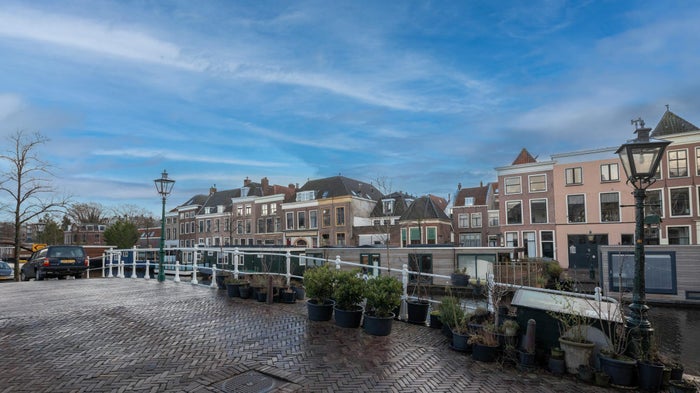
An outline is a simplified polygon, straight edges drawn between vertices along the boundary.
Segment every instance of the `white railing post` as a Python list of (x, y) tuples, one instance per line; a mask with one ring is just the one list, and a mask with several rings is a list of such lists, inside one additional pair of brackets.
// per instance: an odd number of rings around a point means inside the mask
[(495, 312), (493, 302), (493, 292), (495, 289), (495, 282), (494, 275), (490, 273), (487, 276), (488, 308), (487, 306), (488, 311), (492, 313)]
[[(136, 279), (137, 278), (136, 269), (136, 259), (135, 257), (132, 261), (132, 272), (131, 277), (132, 279)], [(134, 256), (136, 256), (136, 253), (134, 253)]]
[(179, 261), (176, 260), (175, 265), (175, 275), (174, 282), (181, 282), (180, 277), (180, 266)]
[(377, 277), (379, 276), (379, 271), (378, 267), (379, 265), (377, 261), (373, 261), (373, 271), (372, 276), (376, 278)]
[(110, 252), (109, 257), (109, 269), (108, 278), (112, 278), (114, 277), (113, 274), (112, 269), (113, 271), (113, 259), (114, 253), (112, 252)]
[(407, 309), (408, 287), (409, 277), (408, 268), (408, 264), (403, 264), (402, 269), (402, 283), (403, 291), (399, 314), (399, 319), (404, 320), (408, 320), (407, 313)]
[(341, 268), (341, 259), (339, 255), (337, 255), (335, 261), (335, 266), (336, 270), (340, 270)]
[(238, 263), (239, 265), (240, 252), (237, 246), (234, 250), (234, 279), (238, 279), (239, 277), (239, 272)]
[(105, 272), (106, 259), (107, 257), (106, 253), (103, 253), (102, 256), (102, 278), (104, 278), (106, 277)]
[(150, 264), (148, 259), (146, 259), (145, 264), (145, 268), (144, 279), (146, 280), (150, 280), (150, 271), (149, 273), (150, 268)]
[(196, 250), (195, 253), (192, 268), (191, 283), (192, 285), (196, 285), (198, 284), (197, 275), (197, 258), (198, 256)]
[(289, 288), (291, 277), (291, 254), (289, 250), (288, 249), (285, 256), (286, 258), (286, 284)]
[(125, 278), (124, 268), (125, 264), (125, 262), (121, 256), (121, 253), (119, 258), (118, 265), (118, 278)]
[(216, 282), (216, 272), (217, 270), (215, 262), (212, 266), (212, 277), (211, 281), (210, 288), (215, 289), (219, 288)]

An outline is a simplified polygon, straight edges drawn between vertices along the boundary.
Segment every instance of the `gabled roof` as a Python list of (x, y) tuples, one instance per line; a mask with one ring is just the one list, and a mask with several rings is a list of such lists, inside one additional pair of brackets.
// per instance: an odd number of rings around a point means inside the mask
[(669, 107), (667, 105), (667, 109), (659, 122), (652, 132), (650, 137), (658, 138), (667, 135), (677, 134), (694, 131), (700, 131), (696, 126), (670, 111)]
[[(388, 216), (400, 216), (407, 210), (408, 206), (408, 200), (413, 200), (416, 198), (404, 192), (393, 192), (393, 193), (386, 195), (381, 198), (382, 200), (389, 199), (394, 200), (393, 212)], [(384, 213), (383, 207), (383, 203), (377, 203), (370, 216), (373, 217), (388, 217)]]
[(518, 165), (531, 163), (535, 163), (537, 162), (535, 158), (526, 150), (528, 149), (523, 148), (519, 154), (513, 162), (512, 165)]
[(465, 206), (465, 200), (468, 196), (474, 199), (474, 205), (487, 205), (487, 197), (491, 184), (489, 184), (476, 187), (468, 188), (463, 188), (458, 191), (454, 203), (454, 207), (461, 206)]
[(187, 201), (179, 206), (180, 207), (195, 206), (199, 206), (203, 205), (207, 200), (208, 196), (209, 195), (199, 194), (192, 197)]
[(315, 191), (316, 200), (344, 196), (356, 196), (362, 198), (376, 200), (381, 199), (382, 195), (375, 187), (370, 184), (342, 176), (324, 178), (309, 181), (298, 191)]
[(444, 213), (448, 203), (445, 199), (432, 195), (423, 196), (415, 200), (408, 208), (405, 213), (401, 215), (400, 220), (403, 221), (417, 220), (432, 219), (442, 219), (449, 220), (449, 217)]

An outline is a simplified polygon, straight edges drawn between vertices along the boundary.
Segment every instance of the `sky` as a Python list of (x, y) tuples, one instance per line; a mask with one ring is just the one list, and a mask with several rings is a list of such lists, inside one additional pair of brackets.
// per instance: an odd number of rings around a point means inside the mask
[(97, 202), (104, 206), (137, 205), (160, 216), (161, 199), (152, 183), (165, 168), (176, 183), (167, 203), (170, 209), (214, 186), (221, 190), (241, 187), (245, 178), (288, 186), (338, 174), (366, 182), (381, 180), (393, 191), (453, 197), (459, 182), (466, 188), (496, 180), (495, 168), (511, 164), (523, 147), (541, 160), (558, 153), (617, 146), (634, 137), (630, 120), (641, 116), (653, 129), (669, 105), (672, 111), (692, 123), (700, 125), (700, 3), (695, 1), (287, 1), (186, 1), (24, 1), (0, 0), (0, 149), (8, 151), (8, 137), (20, 130), (40, 133), (50, 140), (39, 147), (42, 158), (53, 165), (57, 189), (77, 202)]

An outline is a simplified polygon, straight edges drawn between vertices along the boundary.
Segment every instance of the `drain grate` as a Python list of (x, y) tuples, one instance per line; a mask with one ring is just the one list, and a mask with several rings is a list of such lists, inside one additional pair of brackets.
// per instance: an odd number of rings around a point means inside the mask
[(252, 370), (240, 374), (234, 377), (228, 379), (223, 382), (222, 388), (224, 392), (237, 393), (264, 393), (269, 392), (277, 386), (278, 381), (270, 376)]

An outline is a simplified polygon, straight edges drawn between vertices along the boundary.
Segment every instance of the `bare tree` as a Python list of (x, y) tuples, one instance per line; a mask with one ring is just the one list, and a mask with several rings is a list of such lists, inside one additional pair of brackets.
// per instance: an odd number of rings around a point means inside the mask
[(9, 136), (10, 149), (4, 153), (0, 155), (0, 159), (8, 163), (8, 169), (3, 173), (0, 182), (0, 191), (8, 194), (11, 198), (11, 203), (2, 206), (3, 210), (14, 215), (14, 229), (15, 281), (19, 281), (19, 264), (21, 244), (20, 235), (22, 226), (39, 216), (48, 213), (54, 213), (62, 211), (68, 202), (68, 197), (57, 198), (55, 189), (52, 185), (50, 179), (53, 175), (50, 170), (50, 165), (39, 157), (36, 149), (49, 140), (37, 132), (29, 134), (21, 130)]
[(112, 208), (112, 214), (119, 219), (124, 220), (133, 224), (138, 228), (147, 228), (155, 225), (156, 220), (151, 212), (139, 206), (131, 204), (125, 204)]
[(105, 209), (101, 204), (94, 202), (90, 202), (88, 203), (76, 203), (71, 205), (67, 210), (66, 215), (68, 216), (72, 223), (79, 224), (102, 224), (106, 223), (107, 219), (105, 216)]

